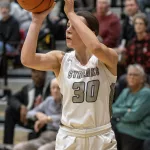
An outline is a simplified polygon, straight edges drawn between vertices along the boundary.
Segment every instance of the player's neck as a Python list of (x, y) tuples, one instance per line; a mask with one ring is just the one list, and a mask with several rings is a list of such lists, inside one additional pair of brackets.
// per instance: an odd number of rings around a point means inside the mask
[(86, 65), (91, 57), (93, 55), (87, 50), (85, 51), (75, 51), (75, 55), (77, 59), (81, 64), (82, 65)]

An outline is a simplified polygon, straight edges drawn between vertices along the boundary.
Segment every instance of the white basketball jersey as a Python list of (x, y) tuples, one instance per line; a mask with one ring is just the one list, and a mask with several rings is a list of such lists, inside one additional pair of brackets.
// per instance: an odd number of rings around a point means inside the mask
[(69, 53), (66, 53), (62, 61), (59, 75), (57, 79), (58, 79), (59, 84), (63, 98), (62, 104), (63, 104), (62, 116), (61, 123), (66, 126), (72, 128), (81, 128), (79, 129), (88, 128), (95, 128), (106, 124), (110, 122), (110, 117), (111, 112), (110, 112), (112, 96), (113, 93), (112, 90), (116, 81), (116, 76), (112, 75), (110, 72), (103, 63), (98, 60), (98, 58), (93, 55), (85, 66), (81, 65), (79, 61), (77, 60), (75, 55), (75, 51), (73, 51)]

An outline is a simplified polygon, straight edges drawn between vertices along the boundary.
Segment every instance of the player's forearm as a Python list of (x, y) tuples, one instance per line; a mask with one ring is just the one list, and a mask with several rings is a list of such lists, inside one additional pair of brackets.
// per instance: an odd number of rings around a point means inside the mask
[(21, 52), (21, 62), (25, 65), (27, 66), (30, 65), (31, 62), (32, 64), (35, 57), (36, 50), (38, 38), (39, 32), (42, 24), (41, 23), (37, 23), (33, 22), (31, 24), (26, 38)]

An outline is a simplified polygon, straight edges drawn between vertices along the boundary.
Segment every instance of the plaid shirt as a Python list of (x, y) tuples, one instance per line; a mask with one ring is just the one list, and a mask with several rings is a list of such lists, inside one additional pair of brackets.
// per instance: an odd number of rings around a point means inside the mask
[(136, 63), (142, 65), (146, 72), (146, 73), (150, 74), (150, 34), (146, 34), (146, 35), (144, 39), (140, 41), (135, 37), (128, 45), (126, 49), (126, 58), (125, 56), (126, 61), (126, 65), (132, 64)]

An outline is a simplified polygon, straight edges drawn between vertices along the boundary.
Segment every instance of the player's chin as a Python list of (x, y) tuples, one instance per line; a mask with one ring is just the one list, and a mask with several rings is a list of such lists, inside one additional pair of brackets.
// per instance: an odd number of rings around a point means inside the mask
[(69, 48), (73, 48), (73, 47), (72, 43), (68, 42), (66, 42), (67, 47)]

